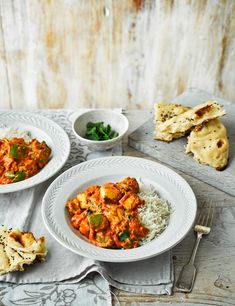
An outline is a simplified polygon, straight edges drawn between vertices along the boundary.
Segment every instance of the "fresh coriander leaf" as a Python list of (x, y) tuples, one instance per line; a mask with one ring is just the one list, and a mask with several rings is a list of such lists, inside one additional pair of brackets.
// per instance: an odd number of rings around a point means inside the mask
[(118, 134), (118, 133), (112, 130), (111, 124), (110, 126), (108, 123), (106, 127), (104, 124), (104, 122), (88, 122), (87, 125), (87, 129), (85, 137), (88, 139), (93, 140), (99, 140), (99, 141), (112, 139), (113, 138), (119, 135)]
[(99, 136), (95, 133), (90, 133), (92, 134), (87, 135), (87, 139), (99, 141), (100, 140)]
[(10, 157), (14, 158), (18, 158), (18, 145), (17, 144), (13, 144), (10, 148), (9, 155)]
[(119, 235), (119, 239), (122, 243), (123, 242), (128, 238), (130, 237), (130, 235), (128, 231), (126, 230), (125, 230)]
[(104, 135), (102, 140), (109, 140), (111, 138), (109, 136), (105, 134), (106, 135)]
[(18, 171), (15, 173), (15, 177), (13, 181), (14, 182), (18, 182), (25, 179), (26, 177), (26, 172), (22, 171)]
[(108, 124), (106, 130), (106, 132), (109, 136), (111, 131), (111, 126)]
[(89, 135), (96, 134), (96, 127), (92, 127), (91, 129), (87, 130), (87, 134)]
[(95, 125), (91, 122), (88, 122), (87, 125), (87, 130), (89, 130), (93, 128), (94, 126)]
[(101, 125), (97, 127), (98, 132), (100, 135), (101, 138), (103, 136), (101, 135), (106, 135), (105, 127), (102, 125)]

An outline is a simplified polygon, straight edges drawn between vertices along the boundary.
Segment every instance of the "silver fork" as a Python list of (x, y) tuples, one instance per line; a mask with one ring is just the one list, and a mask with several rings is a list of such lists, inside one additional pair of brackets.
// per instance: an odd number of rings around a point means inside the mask
[(195, 259), (199, 244), (201, 239), (203, 235), (207, 235), (210, 233), (212, 224), (214, 211), (214, 206), (213, 208), (212, 203), (210, 203), (210, 205), (206, 213), (202, 211), (200, 213), (197, 220), (194, 230), (197, 234), (197, 238), (190, 258), (188, 262), (182, 269), (176, 284), (176, 289), (181, 292), (191, 292), (192, 289), (194, 284), (196, 273), (196, 268), (194, 264)]

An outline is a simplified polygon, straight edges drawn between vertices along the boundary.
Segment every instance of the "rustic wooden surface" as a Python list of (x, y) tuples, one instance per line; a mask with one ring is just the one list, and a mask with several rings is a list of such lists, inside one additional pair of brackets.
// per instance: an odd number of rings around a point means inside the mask
[(191, 86), (201, 88), (235, 102), (235, 51), (235, 1), (229, 0), (97, 0), (0, 0), (0, 108), (28, 108), (99, 107), (121, 107), (136, 108), (151, 107), (156, 100), (169, 101)]
[[(211, 200), (216, 209), (216, 213), (211, 234), (201, 241), (196, 259), (196, 264), (198, 271), (193, 291), (189, 294), (174, 292), (173, 296), (162, 296), (142, 295), (129, 293), (112, 289), (116, 296), (121, 306), (139, 306), (162, 305), (175, 305), (200, 306), (211, 305), (222, 306), (235, 305), (235, 243), (234, 239), (235, 235), (235, 197), (229, 195), (173, 168), (172, 168), (186, 179), (193, 189), (196, 195), (199, 205), (199, 209)], [(187, 261), (190, 255), (195, 238), (192, 230), (183, 241), (173, 249), (175, 274), (176, 280), (178, 276), (181, 268)], [(130, 133), (151, 117), (150, 111), (145, 110), (134, 110), (125, 112), (130, 122)], [(154, 159), (129, 147), (126, 138), (124, 146), (124, 155), (128, 155), (142, 157), (154, 160)], [(114, 306), (118, 305), (116, 298), (113, 298)]]

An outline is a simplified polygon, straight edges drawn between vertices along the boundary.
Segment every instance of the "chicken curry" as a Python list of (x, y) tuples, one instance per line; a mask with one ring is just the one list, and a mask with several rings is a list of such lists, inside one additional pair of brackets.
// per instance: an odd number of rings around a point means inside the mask
[(66, 206), (70, 216), (72, 226), (76, 229), (83, 235), (87, 237), (91, 243), (100, 247), (109, 248), (122, 248), (126, 249), (138, 247), (140, 240), (148, 234), (148, 229), (141, 224), (138, 215), (138, 208), (145, 204), (138, 195), (139, 189), (139, 185), (136, 179), (128, 177), (117, 183), (108, 182), (101, 186), (92, 186), (86, 189), (84, 192), (80, 193), (74, 198), (66, 202)]
[(28, 178), (38, 173), (48, 162), (51, 152), (51, 150), (44, 141), (40, 142), (38, 140), (34, 139), (27, 143), (23, 138), (15, 138), (9, 139), (5, 138), (0, 140), (0, 184), (5, 184), (14, 183)]

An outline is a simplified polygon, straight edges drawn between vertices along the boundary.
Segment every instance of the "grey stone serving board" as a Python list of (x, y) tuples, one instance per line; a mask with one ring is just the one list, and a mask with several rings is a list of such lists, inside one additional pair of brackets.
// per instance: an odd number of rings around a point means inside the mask
[(221, 118), (221, 120), (224, 124), (226, 126), (229, 138), (230, 146), (229, 163), (226, 169), (222, 171), (217, 171), (213, 168), (206, 165), (199, 164), (198, 162), (193, 159), (192, 155), (186, 155), (185, 150), (185, 146), (187, 142), (187, 138), (185, 137), (175, 140), (169, 143), (153, 139), (154, 123), (154, 119), (153, 117), (128, 136), (129, 137), (128, 142), (130, 146), (150, 156), (155, 158), (159, 161), (169, 165), (201, 180), (235, 197), (235, 104), (232, 103), (197, 89), (190, 89), (172, 101), (172, 102), (182, 104), (189, 106), (193, 106), (208, 100), (216, 100), (220, 103), (223, 104), (226, 110), (226, 115)]

